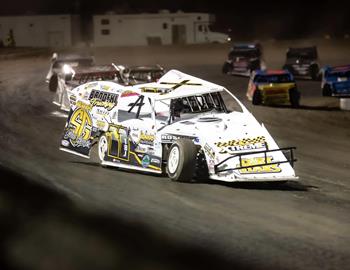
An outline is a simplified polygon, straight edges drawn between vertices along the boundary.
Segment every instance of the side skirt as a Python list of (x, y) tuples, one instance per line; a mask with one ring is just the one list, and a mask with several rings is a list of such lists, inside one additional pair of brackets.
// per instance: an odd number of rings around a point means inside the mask
[(161, 170), (157, 170), (146, 168), (139, 167), (125, 164), (120, 163), (116, 163), (108, 161), (103, 161), (102, 160), (101, 165), (106, 166), (108, 166), (120, 168), (134, 170), (140, 171), (153, 173), (157, 174), (161, 174), (162, 172)]

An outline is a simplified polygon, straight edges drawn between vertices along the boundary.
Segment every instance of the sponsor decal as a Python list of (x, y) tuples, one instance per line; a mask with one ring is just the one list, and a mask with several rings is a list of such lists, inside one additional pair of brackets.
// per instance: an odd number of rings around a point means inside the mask
[(266, 147), (266, 140), (264, 136), (257, 136), (259, 137), (251, 138), (247, 138), (235, 140), (231, 140), (224, 142), (216, 142), (215, 144), (219, 149), (220, 147), (219, 153), (222, 154), (233, 154), (240, 151), (247, 151), (259, 149), (265, 149)]
[(92, 127), (92, 121), (91, 117), (89, 113), (83, 109), (79, 108), (75, 109), (68, 119), (64, 131), (63, 137), (61, 141), (61, 147), (68, 149), (73, 152), (75, 152), (88, 157), (92, 142), (92, 138), (95, 131)]
[(107, 102), (116, 104), (118, 99), (118, 96), (120, 95), (113, 93), (108, 93), (103, 91), (93, 90), (90, 92), (89, 99), (90, 100), (94, 99)]
[(98, 84), (98, 83), (91, 83), (87, 85), (86, 85), (84, 89), (87, 90), (92, 89), (90, 88), (94, 88), (99, 85)]
[(156, 93), (165, 94), (171, 92), (172, 89), (165, 88), (149, 87), (141, 87), (141, 92), (146, 93)]
[(91, 106), (96, 107), (102, 107), (108, 110), (109, 111), (113, 109), (115, 107), (116, 103), (112, 103), (107, 101), (102, 101), (94, 98), (90, 100)]
[(151, 145), (153, 146), (155, 138), (156, 137), (152, 134), (148, 134), (143, 132), (141, 132), (139, 142), (139, 144)]
[(92, 107), (92, 105), (84, 103), (85, 102), (79, 101), (76, 103), (76, 106), (80, 108), (85, 110), (86, 111), (91, 111)]
[(265, 163), (265, 159), (264, 157), (246, 158), (242, 158), (242, 167), (249, 166), (254, 166), (256, 165), (263, 164), (265, 165), (260, 166), (245, 168), (239, 169), (240, 174), (250, 174), (271, 173), (277, 173), (281, 172), (281, 167), (280, 169), (279, 164), (267, 164), (272, 162), (273, 158), (270, 156), (266, 158), (266, 163)]
[(68, 147), (69, 145), (69, 141), (65, 140), (62, 140), (61, 143), (63, 146)]
[(98, 120), (96, 122), (97, 127), (101, 129), (103, 129), (106, 125), (106, 123), (104, 121)]
[(150, 164), (150, 159), (149, 155), (145, 155), (142, 160), (142, 166), (144, 167), (148, 167)]
[(200, 140), (196, 137), (186, 136), (181, 135), (167, 134), (163, 134), (162, 136), (161, 134), (161, 139), (162, 143), (171, 143), (181, 138), (187, 138), (192, 139), (195, 143), (198, 139), (198, 141)]
[(135, 149), (135, 151), (141, 153), (145, 153), (147, 150), (147, 148), (139, 146), (138, 145)]
[(137, 96), (139, 96), (139, 94), (133, 91), (129, 90), (125, 90), (121, 95), (121, 97)]
[(91, 136), (92, 128), (92, 121), (91, 117), (88, 112), (87, 113), (84, 109), (78, 108), (73, 113), (68, 124), (68, 128), (66, 133), (64, 137), (64, 139), (69, 139), (70, 143), (75, 147), (90, 147), (90, 142), (89, 140)]
[(110, 86), (105, 85), (101, 85), (101, 90), (108, 91), (110, 88)]
[(156, 158), (152, 158), (151, 161), (151, 163), (159, 165), (160, 164), (160, 160)]

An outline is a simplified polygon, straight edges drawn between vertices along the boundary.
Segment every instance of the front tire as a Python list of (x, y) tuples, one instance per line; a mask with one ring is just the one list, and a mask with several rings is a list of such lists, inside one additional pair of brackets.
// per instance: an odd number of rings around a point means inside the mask
[(58, 87), (58, 77), (55, 73), (54, 75), (52, 75), (49, 81), (49, 88), (50, 92), (56, 92)]
[(319, 75), (319, 67), (316, 65), (314, 64), (310, 66), (310, 75), (313, 81), (314, 80), (316, 81), (319, 80), (320, 76)]
[(331, 96), (332, 94), (331, 88), (330, 88), (329, 84), (325, 84), (322, 90), (322, 95), (325, 96)]
[(169, 153), (167, 162), (166, 171), (170, 179), (174, 181), (185, 182), (190, 182), (194, 175), (196, 168), (196, 157), (198, 152), (196, 147), (190, 139), (179, 139), (171, 145)]
[(108, 146), (108, 142), (107, 138), (105, 134), (104, 134), (100, 136), (99, 139), (95, 145), (91, 150), (91, 153), (90, 158), (93, 162), (100, 163), (104, 160), (106, 153), (107, 155)]

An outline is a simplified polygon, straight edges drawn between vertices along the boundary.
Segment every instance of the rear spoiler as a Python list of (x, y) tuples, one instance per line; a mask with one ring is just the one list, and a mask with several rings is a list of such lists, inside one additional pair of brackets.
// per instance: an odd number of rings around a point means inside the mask
[[(254, 151), (242, 153), (238, 153), (231, 156), (225, 159), (219, 163), (214, 166), (215, 173), (218, 173), (227, 171), (245, 169), (250, 168), (259, 167), (267, 165), (281, 164), (284, 163), (290, 163), (293, 168), (294, 166), (294, 162), (298, 161), (294, 157), (294, 155), (293, 150), (297, 149), (295, 148), (297, 147), (288, 147), (286, 148), (282, 148), (271, 150)], [(260, 153), (264, 153), (264, 161), (265, 162), (254, 165), (244, 166), (242, 163), (242, 157), (251, 155), (255, 154), (259, 154)], [(282, 161), (268, 162), (268, 160), (267, 153), (276, 152), (281, 151), (284, 155), (287, 159)], [(233, 168), (222, 168), (224, 169), (218, 168), (221, 166), (226, 162), (231, 159), (236, 157), (239, 157), (240, 166)]]

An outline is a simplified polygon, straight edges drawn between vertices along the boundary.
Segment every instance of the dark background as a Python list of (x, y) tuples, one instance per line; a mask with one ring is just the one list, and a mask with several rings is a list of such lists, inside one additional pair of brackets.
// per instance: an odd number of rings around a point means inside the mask
[(157, 12), (161, 9), (167, 9), (172, 12), (180, 10), (186, 12), (207, 12), (215, 15), (216, 21), (211, 30), (229, 33), (234, 37), (247, 38), (275, 38), (279, 39), (317, 37), (328, 35), (332, 38), (343, 38), (345, 34), (350, 34), (350, 1), (334, 1), (330, 0), (316, 1), (287, 0), (277, 1), (240, 1), (234, 0), (230, 1), (188, 0), (103, 0), (96, 1), (70, 0), (38, 0), (22, 1), (7, 1), (1, 5), (0, 15), (49, 14), (69, 13), (80, 14), (85, 21), (91, 20), (91, 14), (100, 14), (109, 11), (117, 13), (128, 13)]

